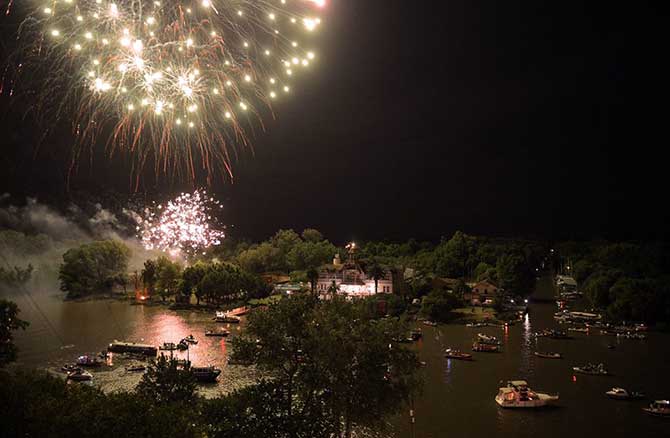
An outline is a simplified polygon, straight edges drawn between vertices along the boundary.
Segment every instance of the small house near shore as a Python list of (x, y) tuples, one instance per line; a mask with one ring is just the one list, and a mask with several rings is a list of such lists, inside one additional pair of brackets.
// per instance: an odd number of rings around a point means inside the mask
[(465, 301), (469, 301), (472, 305), (489, 305), (493, 304), (495, 298), (499, 291), (499, 288), (492, 281), (485, 279), (471, 285), (471, 292), (464, 294)]

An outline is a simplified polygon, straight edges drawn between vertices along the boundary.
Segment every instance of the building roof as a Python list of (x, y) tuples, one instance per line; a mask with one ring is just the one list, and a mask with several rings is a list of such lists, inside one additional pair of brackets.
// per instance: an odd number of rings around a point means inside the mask
[(481, 287), (486, 287), (487, 285), (492, 286), (496, 288), (498, 288), (498, 286), (494, 283), (491, 281), (487, 279), (486, 279), (479, 281), (472, 286), (472, 288)]

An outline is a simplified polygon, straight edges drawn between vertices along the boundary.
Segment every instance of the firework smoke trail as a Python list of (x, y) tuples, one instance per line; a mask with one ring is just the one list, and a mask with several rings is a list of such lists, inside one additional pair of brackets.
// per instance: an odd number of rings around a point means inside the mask
[(212, 246), (220, 245), (225, 236), (224, 232), (211, 227), (216, 221), (212, 210), (223, 207), (214, 198), (208, 197), (206, 191), (198, 190), (192, 193), (184, 193), (163, 205), (159, 205), (144, 210), (145, 215), (137, 227), (139, 236), (147, 250), (157, 249), (175, 256), (192, 256)]
[[(136, 179), (148, 162), (153, 162), (156, 174), (180, 175), (194, 181), (198, 172), (204, 171), (208, 179), (218, 173), (232, 177), (231, 165), (240, 147), (250, 146), (246, 135), (252, 118), (262, 122), (262, 113), (272, 112), (272, 101), (292, 91), (292, 80), (317, 59), (315, 53), (304, 40), (314, 34), (322, 24), (319, 16), (326, 0), (29, 0), (22, 4), (9, 5), (5, 13), (28, 15), (20, 26), (18, 36), (21, 46), (13, 62), (10, 92), (26, 77), (26, 70), (41, 81), (33, 103), (44, 117), (71, 120), (79, 145), (73, 152), (73, 168), (85, 145), (91, 147), (101, 135), (111, 156), (117, 149), (129, 154), (133, 162), (133, 174)], [(55, 90), (64, 93), (64, 99), (52, 101)]]

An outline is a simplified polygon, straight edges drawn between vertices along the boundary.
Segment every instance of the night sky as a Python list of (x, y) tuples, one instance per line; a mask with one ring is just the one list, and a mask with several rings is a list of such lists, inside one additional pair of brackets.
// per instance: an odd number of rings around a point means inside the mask
[[(224, 222), (234, 225), (234, 234), (262, 240), (279, 228), (316, 227), (337, 243), (351, 239), (438, 239), (459, 229), (471, 234), (557, 238), (667, 238), (667, 167), (663, 153), (668, 144), (667, 12), (639, 2), (465, 1), (331, 0), (319, 40), (319, 60), (298, 83), (291, 98), (276, 106), (276, 119), (254, 134), (254, 153), (244, 151), (235, 165), (235, 181), (217, 182), (212, 188), (225, 205)], [(31, 120), (21, 120), (7, 98), (2, 98), (3, 155), (0, 191), (64, 203), (77, 192), (96, 197), (104, 192), (131, 193), (127, 166), (120, 157), (83, 163), (74, 179), (66, 186), (67, 161), (65, 152), (74, 141), (68, 124), (45, 142), (34, 157), (37, 134)], [(149, 174), (142, 189), (149, 198), (188, 188), (186, 184), (161, 180), (157, 185)], [(4, 21), (3, 37), (10, 31)]]

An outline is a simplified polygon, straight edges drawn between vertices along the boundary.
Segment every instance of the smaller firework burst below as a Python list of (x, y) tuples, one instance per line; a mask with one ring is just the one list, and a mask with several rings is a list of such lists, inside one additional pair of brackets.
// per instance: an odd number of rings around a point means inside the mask
[(219, 245), (225, 236), (223, 231), (215, 229), (216, 220), (212, 215), (212, 210), (216, 208), (222, 208), (219, 202), (208, 196), (205, 190), (197, 190), (192, 193), (184, 193), (163, 205), (155, 205), (144, 210), (144, 215), (137, 228), (138, 234), (147, 250), (160, 250), (175, 255), (191, 256), (212, 246)]

